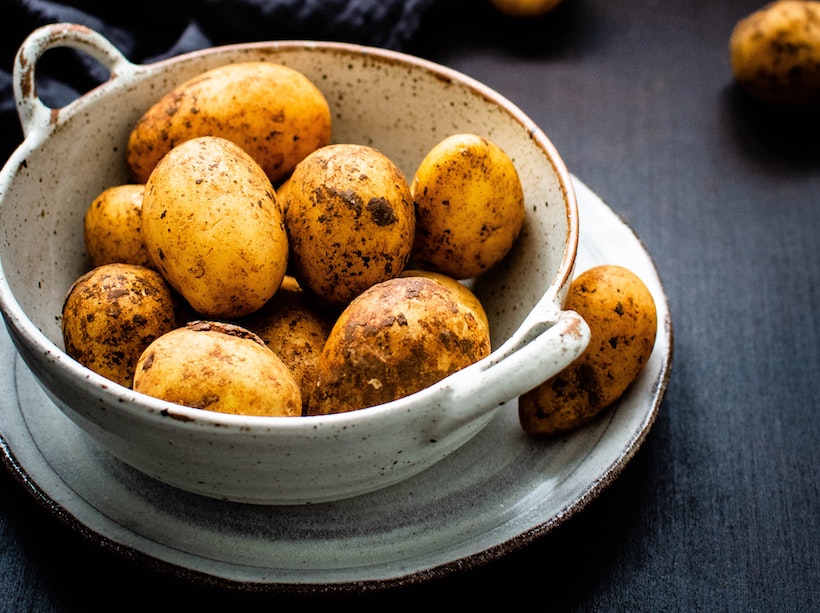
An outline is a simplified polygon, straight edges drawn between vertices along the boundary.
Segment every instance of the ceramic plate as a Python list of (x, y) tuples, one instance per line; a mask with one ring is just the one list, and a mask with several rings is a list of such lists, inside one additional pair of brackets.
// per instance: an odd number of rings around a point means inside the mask
[(666, 298), (651, 259), (631, 229), (577, 178), (581, 235), (576, 272), (601, 263), (622, 264), (640, 275), (656, 297), (659, 326), (654, 352), (641, 375), (617, 405), (584, 428), (556, 440), (540, 441), (527, 437), (519, 426), (515, 403), (510, 403), (489, 425), (464, 447), (420, 475), (382, 491), (339, 502), (293, 507), (273, 507), (227, 503), (183, 492), (147, 477), (109, 456), (52, 404), (18, 356), (5, 330), (0, 335), (0, 361), (14, 366), (0, 374), (0, 428), (4, 461), (30, 490), (73, 527), (95, 541), (178, 574), (227, 585), (316, 590), (388, 586), (423, 581), (494, 559), (543, 535), (584, 506), (621, 472), (645, 438), (659, 409), (671, 369), (672, 329)]

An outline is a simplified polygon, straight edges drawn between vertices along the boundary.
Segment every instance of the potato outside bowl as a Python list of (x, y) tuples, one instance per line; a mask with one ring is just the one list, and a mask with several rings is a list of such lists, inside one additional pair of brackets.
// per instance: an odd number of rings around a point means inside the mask
[[(37, 29), (21, 45), (14, 66), (14, 89), (25, 138), (0, 173), (0, 306), (14, 344), (50, 398), (108, 452), (141, 471), (171, 485), (216, 498), (259, 504), (305, 504), (344, 498), (386, 487), (424, 470), (475, 436), (505, 404), (563, 368), (582, 352), (588, 341), (588, 326), (575, 312), (561, 310), (574, 267), (578, 236), (577, 208), (569, 173), (550, 141), (517, 107), (484, 85), (449, 69), (400, 53), (348, 44), (309, 42), (266, 42), (213, 48), (149, 65), (133, 65), (102, 36), (80, 25), (56, 24)], [(213, 413), (163, 402), (117, 385), (80, 365), (63, 352), (59, 316), (68, 287), (88, 266), (83, 244), (83, 214), (89, 202), (106, 188), (126, 181), (125, 144), (133, 124), (161, 95), (188, 78), (222, 64), (249, 60), (280, 62), (302, 71), (323, 91), (332, 109), (333, 141), (367, 144), (382, 150), (411, 177), (424, 154), (443, 137), (456, 132), (478, 132), (499, 144), (514, 159), (525, 189), (527, 221), (515, 249), (499, 267), (477, 280), (472, 288), (484, 304), (493, 329), (493, 351), (487, 358), (414, 395), (372, 408), (324, 417), (247, 417)], [(45, 50), (62, 46), (74, 47), (102, 62), (110, 71), (110, 80), (61, 109), (48, 108), (35, 94), (35, 65)]]

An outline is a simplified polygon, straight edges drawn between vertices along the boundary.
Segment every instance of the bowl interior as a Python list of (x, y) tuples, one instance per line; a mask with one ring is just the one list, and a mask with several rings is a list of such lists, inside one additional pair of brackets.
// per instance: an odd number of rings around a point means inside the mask
[(60, 317), (63, 300), (70, 285), (88, 268), (83, 239), (83, 219), (87, 206), (105, 188), (128, 181), (124, 152), (128, 134), (141, 114), (163, 94), (186, 79), (212, 67), (230, 62), (257, 60), (283, 63), (304, 72), (323, 92), (331, 106), (334, 142), (353, 142), (374, 146), (395, 161), (410, 179), (424, 155), (445, 136), (460, 132), (476, 132), (498, 143), (514, 161), (525, 189), (527, 219), (522, 235), (512, 253), (500, 266), (475, 281), (472, 287), (485, 306), (491, 323), (494, 348), (508, 338), (546, 293), (559, 300), (560, 281), (570, 277), (574, 251), (571, 189), (567, 172), (546, 137), (515, 107), (487, 88), (452, 71), (395, 53), (347, 45), (286, 42), (231, 46), (199, 52), (151, 65), (136, 67), (134, 74), (120, 75), (61, 110), (55, 128), (37, 142), (19, 149), (4, 169), (0, 182), (0, 257), (8, 285), (25, 314), (50, 341), (62, 348)]

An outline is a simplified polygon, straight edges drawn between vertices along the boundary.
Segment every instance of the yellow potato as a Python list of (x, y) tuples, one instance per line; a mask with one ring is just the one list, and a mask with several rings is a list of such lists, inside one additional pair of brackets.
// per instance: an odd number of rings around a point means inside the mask
[(810, 106), (820, 104), (820, 1), (781, 0), (767, 5), (739, 21), (731, 33), (729, 45), (731, 65), (736, 82), (755, 97), (767, 103), (789, 106)]
[(489, 0), (490, 4), (502, 13), (508, 15), (515, 17), (535, 17), (543, 15), (549, 12), (557, 6), (561, 4), (562, 0)]
[(84, 218), (84, 236), (87, 254), (92, 267), (113, 263), (127, 263), (156, 268), (146, 248), (141, 230), (141, 208), (144, 189), (144, 184), (123, 184), (106, 189), (89, 205)]
[(425, 277), (398, 277), (376, 284), (354, 299), (338, 318), (319, 357), (317, 384), (308, 406), (308, 414), (325, 414), (351, 411), (383, 403), (412, 394), (485, 357), (490, 351), (490, 341), (486, 327), (478, 320), (472, 308), (461, 303), (459, 294), (441, 283)]
[(401, 276), (406, 277), (419, 276), (429, 278), (443, 284), (459, 294), (459, 298), (464, 305), (472, 309), (477, 318), (489, 331), (490, 327), (489, 321), (487, 315), (481, 302), (465, 284), (444, 274), (418, 269), (408, 269), (403, 272)]
[(158, 161), (175, 146), (190, 138), (209, 135), (218, 136), (234, 141), (254, 158), (274, 183), (290, 173), (297, 163), (313, 150), (330, 142), (331, 122), (329, 107), (321, 91), (301, 72), (279, 64), (264, 62), (240, 62), (214, 68), (179, 85), (156, 102), (140, 119), (133, 129), (128, 141), (127, 160), (135, 181), (144, 184)]
[(136, 391), (181, 405), (223, 413), (268, 416), (297, 416), (301, 414), (302, 403), (299, 388), (287, 366), (253, 333), (239, 326), (226, 323), (197, 321), (171, 331), (158, 338), (148, 346), (140, 357), (135, 371), (133, 387)]
[(288, 195), (288, 190), (291, 183), (290, 176), (283, 181), (276, 187), (277, 200), (283, 212), (283, 214), (286, 213), (286, 204), (289, 200)]
[(148, 179), (142, 206), (142, 225), (146, 246), (158, 269), (201, 316), (212, 319), (228, 319), (245, 315), (258, 309), (273, 296), (283, 280), (287, 268), (288, 244), (283, 215), (270, 182), (262, 170), (248, 154), (231, 142), (218, 137), (201, 137), (189, 140), (176, 147), (165, 156)]
[(323, 309), (307, 296), (292, 276), (286, 276), (282, 285), (273, 298), (258, 311), (244, 318), (237, 323), (257, 334), (265, 343), (290, 369), (300, 387), (305, 411), (308, 399), (316, 381), (316, 365), (321, 351), (335, 321), (335, 314)]
[(402, 171), (387, 157), (371, 147), (355, 144), (335, 144), (320, 149), (311, 154), (297, 166), (287, 183), (286, 189), (280, 188), (290, 244), (290, 254), (293, 274), (303, 288), (326, 305), (342, 306), (372, 285), (400, 274), (406, 266), (412, 246), (415, 223), (415, 214), (408, 184)]
[(527, 433), (553, 435), (568, 431), (586, 423), (618, 399), (642, 370), (651, 353), (656, 338), (657, 316), (653, 296), (641, 279), (627, 268), (611, 265), (601, 265), (586, 271), (573, 280), (564, 308), (576, 311), (585, 319), (590, 329), (590, 341), (586, 350), (564, 370), (519, 398), (519, 416), (522, 427)]
[(119, 263), (112, 263), (95, 268), (79, 278), (70, 288), (63, 306), (61, 325), (66, 353), (88, 368), (109, 379), (127, 387), (131, 386), (134, 369), (141, 353), (154, 339), (177, 326), (176, 300), (170, 288), (158, 272), (138, 265)]
[(523, 188), (512, 160), (493, 142), (475, 134), (456, 134), (442, 140), (422, 160), (410, 185), (417, 211), (416, 232), (412, 257), (422, 268), (443, 273), (456, 279), (464, 279), (477, 276), (494, 266), (506, 256), (520, 233), (525, 217)]

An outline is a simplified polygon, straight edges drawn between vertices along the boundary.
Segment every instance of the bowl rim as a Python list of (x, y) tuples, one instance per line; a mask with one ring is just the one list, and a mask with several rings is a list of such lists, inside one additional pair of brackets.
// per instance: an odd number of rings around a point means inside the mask
[[(124, 87), (118, 80), (126, 73), (139, 80), (146, 79), (172, 65), (210, 56), (236, 52), (305, 50), (311, 52), (342, 52), (352, 55), (373, 57), (383, 62), (412, 67), (429, 73), (444, 81), (455, 82), (501, 108), (524, 128), (552, 166), (562, 191), (567, 227), (560, 265), (547, 290), (529, 313), (556, 304), (559, 289), (569, 284), (574, 270), (579, 238), (579, 221), (577, 200), (571, 176), (562, 157), (550, 139), (518, 106), (487, 85), (459, 71), (429, 60), (399, 51), (353, 43), (309, 40), (272, 40), (221, 45), (200, 49), (150, 63), (133, 64), (121, 57), (127, 70), (111, 74), (111, 78), (61, 108), (51, 111), (48, 130), (29, 132), (0, 171), (0, 207), (4, 202), (7, 189), (30, 152), (46, 145), (50, 133), (96, 100)], [(393, 401), (352, 411), (335, 414), (291, 417), (232, 414), (197, 409), (152, 397), (116, 383), (84, 366), (72, 358), (58, 345), (49, 339), (25, 313), (8, 284), (2, 259), (0, 257), (0, 310), (19, 351), (25, 350), (17, 336), (23, 338), (30, 348), (46, 355), (61, 379), (86, 382), (96, 395), (111, 398), (121, 406), (140, 411), (142, 418), (172, 419), (188, 428), (194, 427), (247, 430), (314, 430), (324, 427), (343, 427), (367, 420), (380, 414), (397, 412), (427, 401), (428, 397), (442, 392), (456, 375), (463, 375), (489, 367), (498, 360), (506, 342), (494, 349), (488, 356), (424, 389)]]

